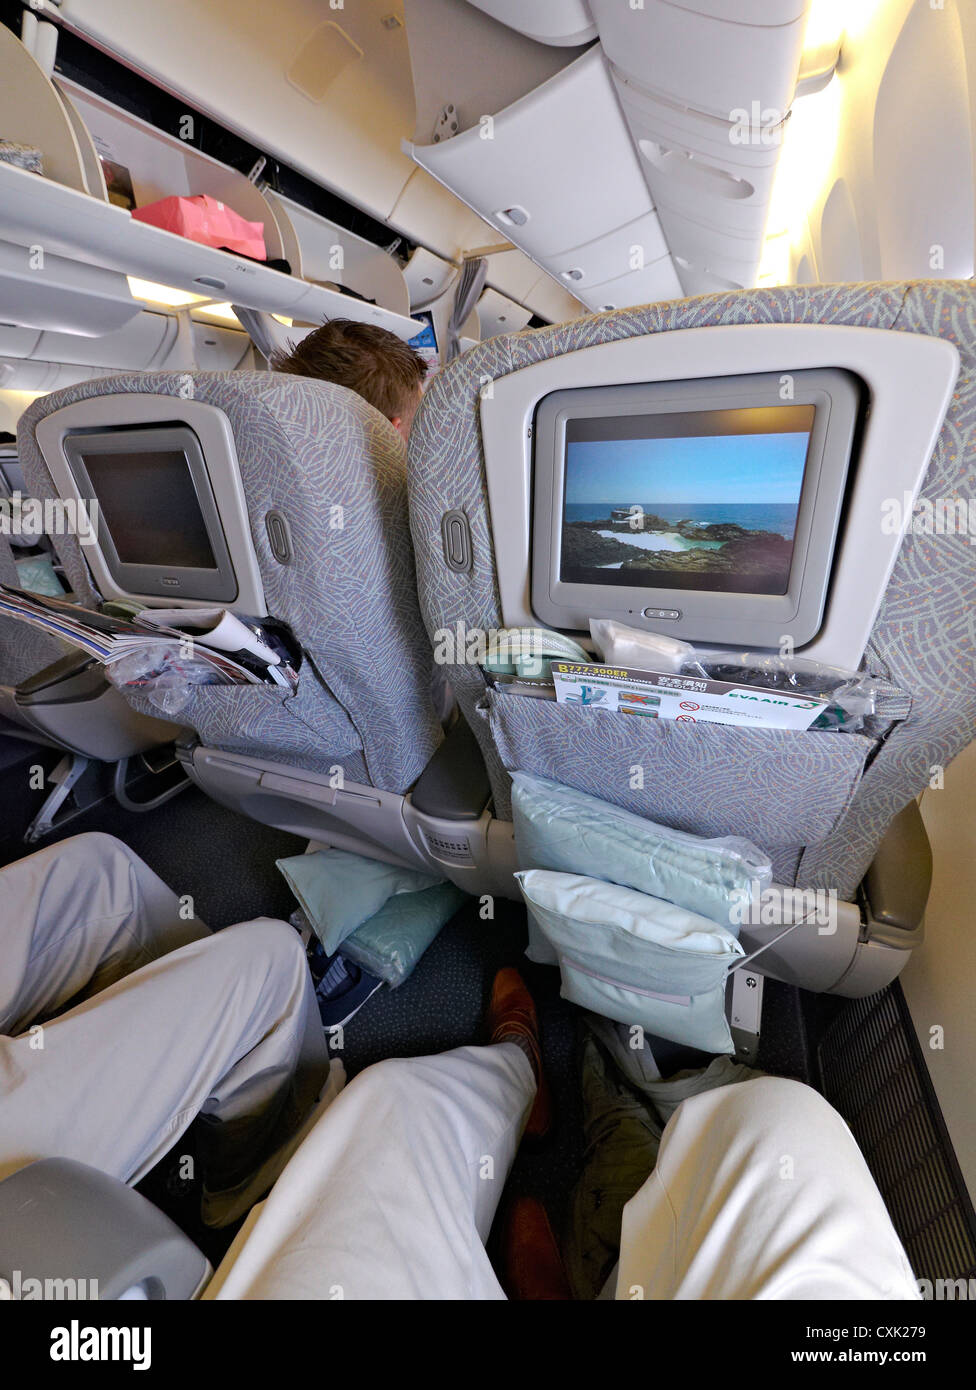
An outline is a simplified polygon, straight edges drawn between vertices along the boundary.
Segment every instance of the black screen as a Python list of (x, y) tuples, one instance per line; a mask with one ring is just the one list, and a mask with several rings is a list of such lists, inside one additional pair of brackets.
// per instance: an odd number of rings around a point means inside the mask
[(120, 560), (124, 564), (215, 570), (217, 566), (186, 455), (180, 450), (156, 450), (130, 453), (80, 454), (103, 519)]

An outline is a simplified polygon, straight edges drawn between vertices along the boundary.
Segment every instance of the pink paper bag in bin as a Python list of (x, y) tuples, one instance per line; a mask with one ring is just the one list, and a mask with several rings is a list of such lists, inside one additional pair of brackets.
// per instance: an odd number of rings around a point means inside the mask
[(132, 211), (132, 217), (202, 244), (217, 248), (223, 247), (254, 259), (267, 260), (263, 223), (248, 221), (225, 204), (207, 195), (197, 195), (192, 197), (170, 196)]

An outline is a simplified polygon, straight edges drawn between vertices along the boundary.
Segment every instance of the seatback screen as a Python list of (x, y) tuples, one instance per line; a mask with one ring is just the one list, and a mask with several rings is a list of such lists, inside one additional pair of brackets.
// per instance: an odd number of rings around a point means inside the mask
[(123, 564), (164, 566), (170, 568), (215, 570), (217, 565), (186, 454), (179, 450), (158, 450), (100, 453), (79, 451), (94, 493), (104, 523), (120, 560)]
[(813, 405), (787, 404), (778, 406), (608, 417), (590, 416), (567, 419), (559, 578), (570, 583), (783, 595), (788, 590), (798, 514), (816, 409)]

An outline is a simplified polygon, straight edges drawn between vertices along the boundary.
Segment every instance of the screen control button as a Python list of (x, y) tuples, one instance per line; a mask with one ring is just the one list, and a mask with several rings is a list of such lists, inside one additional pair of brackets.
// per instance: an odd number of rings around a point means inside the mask
[(679, 620), (682, 615), (680, 610), (673, 609), (648, 607), (642, 610), (642, 616), (649, 619), (668, 620)]

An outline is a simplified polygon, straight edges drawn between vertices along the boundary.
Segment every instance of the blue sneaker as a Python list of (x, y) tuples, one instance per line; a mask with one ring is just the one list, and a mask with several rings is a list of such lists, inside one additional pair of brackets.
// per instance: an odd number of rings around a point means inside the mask
[(337, 952), (330, 957), (326, 957), (325, 967), (315, 991), (323, 1027), (337, 1027), (346, 1024), (377, 990), (381, 988), (383, 982)]

